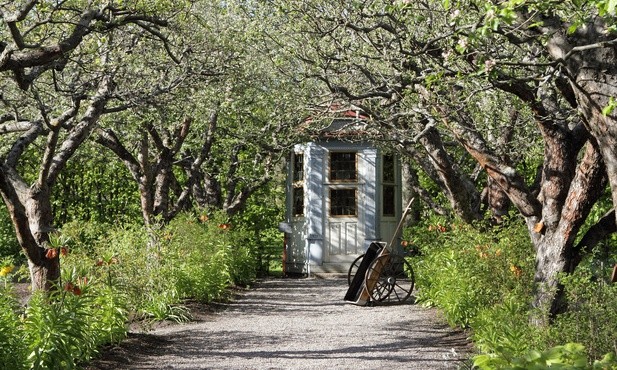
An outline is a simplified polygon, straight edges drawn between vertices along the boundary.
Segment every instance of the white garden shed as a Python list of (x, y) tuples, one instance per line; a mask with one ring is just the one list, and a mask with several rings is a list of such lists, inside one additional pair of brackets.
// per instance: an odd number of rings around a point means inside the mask
[[(390, 154), (386, 154), (371, 143), (356, 139), (362, 123), (360, 112), (351, 110), (344, 112), (343, 117), (335, 119), (316, 141), (295, 145), (288, 161), (286, 221), (281, 224), (281, 231), (285, 232), (284, 272), (288, 274), (310, 274), (316, 272), (346, 272), (353, 260), (365, 251), (373, 241), (390, 242), (401, 214), (401, 173), (398, 159)], [(346, 135), (350, 129), (355, 132)]]

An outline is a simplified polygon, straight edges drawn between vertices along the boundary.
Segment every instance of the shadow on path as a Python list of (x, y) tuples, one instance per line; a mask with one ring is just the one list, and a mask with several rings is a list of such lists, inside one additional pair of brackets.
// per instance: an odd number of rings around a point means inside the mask
[(457, 368), (466, 357), (470, 347), (464, 333), (450, 328), (438, 317), (436, 311), (411, 304), (388, 306), (360, 307), (344, 303), (343, 298), (347, 288), (346, 279), (276, 279), (260, 281), (254, 288), (241, 293), (235, 301), (221, 305), (221, 311), (203, 317), (199, 322), (161, 328), (149, 333), (131, 333), (127, 341), (104, 352), (101, 358), (90, 365), (87, 370), (136, 369), (374, 369), (378, 368), (433, 369)]

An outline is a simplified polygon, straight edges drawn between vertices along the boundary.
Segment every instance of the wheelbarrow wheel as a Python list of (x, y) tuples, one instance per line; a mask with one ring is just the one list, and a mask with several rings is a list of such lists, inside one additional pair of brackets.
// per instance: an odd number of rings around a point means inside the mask
[(366, 285), (373, 288), (368, 292), (372, 300), (377, 302), (402, 303), (409, 298), (413, 290), (415, 282), (413, 269), (410, 263), (404, 257), (397, 255), (392, 254), (388, 255), (383, 255), (374, 260), (369, 268), (366, 275)]
[(361, 263), (365, 255), (366, 254), (362, 254), (353, 261), (348, 271), (347, 278), (348, 276), (348, 285), (352, 285), (351, 284), (355, 275), (358, 270)]

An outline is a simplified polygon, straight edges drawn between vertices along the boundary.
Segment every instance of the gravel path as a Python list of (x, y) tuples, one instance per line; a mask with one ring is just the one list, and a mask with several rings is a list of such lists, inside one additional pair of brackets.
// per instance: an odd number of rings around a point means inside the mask
[(361, 307), (345, 303), (343, 298), (347, 290), (346, 280), (342, 278), (310, 278), (306, 279), (270, 279), (261, 281), (252, 289), (244, 291), (231, 303), (224, 305), (223, 309), (189, 324), (167, 326), (145, 334), (131, 334), (127, 342), (104, 353), (102, 358), (89, 366), (87, 370), (128, 369), (320, 369), (455, 369), (460, 366), (470, 348), (464, 333), (454, 331), (443, 322), (434, 310), (407, 303), (400, 305)]

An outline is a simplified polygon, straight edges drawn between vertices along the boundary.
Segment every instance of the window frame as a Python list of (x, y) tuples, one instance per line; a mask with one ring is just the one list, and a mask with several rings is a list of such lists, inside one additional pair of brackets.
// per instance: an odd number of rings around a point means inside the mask
[[(305, 172), (304, 152), (292, 153), (291, 173), (291, 209), (292, 217), (299, 218), (305, 216), (305, 207), (304, 200), (305, 192), (304, 187), (306, 171)], [(297, 158), (301, 158), (302, 167), (299, 169), (297, 166), (298, 163)], [(298, 173), (302, 173), (300, 177), (297, 176)]]
[[(383, 154), (381, 160), (382, 160), (381, 173), (380, 175), (381, 179), (381, 213), (382, 217), (396, 217), (397, 181), (396, 183), (397, 173), (397, 165), (396, 167), (397, 160), (396, 156), (392, 154)], [(386, 196), (387, 194), (386, 189), (391, 189), (391, 200), (389, 196), (388, 202), (386, 202)], [(386, 208), (391, 209), (391, 213), (386, 213)], [(387, 161), (391, 163), (391, 165), (386, 166)], [(391, 171), (389, 174), (386, 170)]]

